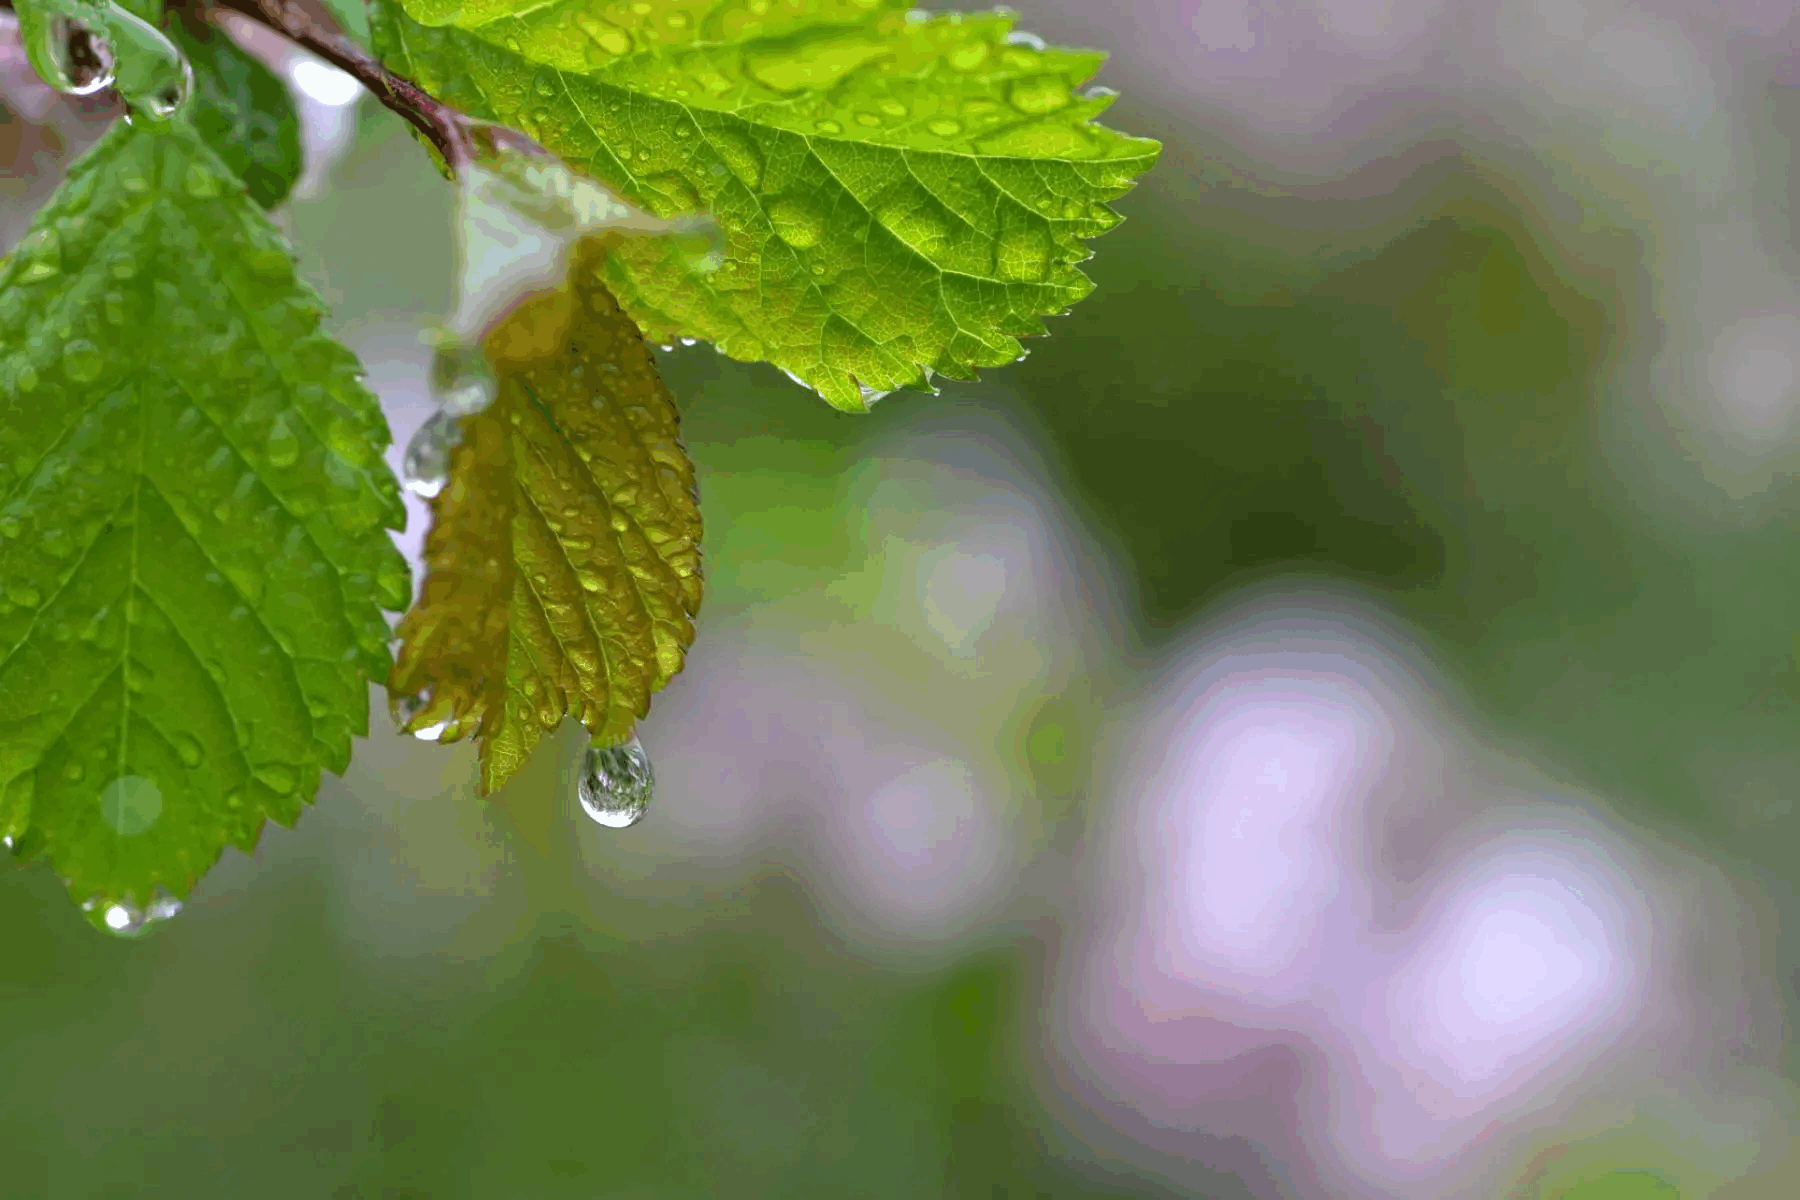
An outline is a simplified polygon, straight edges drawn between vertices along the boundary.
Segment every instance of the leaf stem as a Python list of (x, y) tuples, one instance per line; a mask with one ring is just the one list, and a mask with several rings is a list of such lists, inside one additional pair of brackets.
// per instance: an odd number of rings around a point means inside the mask
[[(467, 130), (467, 118), (455, 109), (436, 100), (411, 80), (390, 70), (354, 40), (346, 36), (333, 17), (322, 6), (302, 0), (191, 0), (194, 6), (230, 10), (270, 28), (356, 78), (380, 102), (412, 124), (437, 150), (454, 174), (475, 158), (475, 147)], [(173, 0), (172, 6), (185, 6), (190, 0)]]

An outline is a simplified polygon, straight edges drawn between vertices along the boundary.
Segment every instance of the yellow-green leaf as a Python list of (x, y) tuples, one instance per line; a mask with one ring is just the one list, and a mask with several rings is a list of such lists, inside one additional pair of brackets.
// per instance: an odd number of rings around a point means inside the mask
[(403, 726), (413, 732), (441, 725), (440, 741), (474, 734), (480, 742), (483, 793), (497, 789), (523, 764), (543, 734), (569, 714), (582, 721), (599, 745), (624, 740), (649, 707), (649, 697), (681, 669), (701, 594), (699, 551), (701, 528), (693, 469), (678, 440), (678, 412), (639, 333), (601, 281), (606, 254), (592, 238), (576, 246), (565, 285), (528, 298), (490, 333), (484, 346), (499, 380), (497, 399), (486, 411), (463, 419), (446, 486), (432, 501), (434, 522), (426, 547), (427, 574), (419, 602), (401, 622), (402, 649), (388, 683), (396, 703), (420, 696)]

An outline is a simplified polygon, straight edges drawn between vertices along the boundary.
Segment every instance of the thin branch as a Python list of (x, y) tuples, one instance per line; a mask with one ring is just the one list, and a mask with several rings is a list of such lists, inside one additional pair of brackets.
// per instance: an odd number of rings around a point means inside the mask
[(356, 78), (380, 102), (412, 124), (437, 149), (454, 174), (475, 159), (475, 148), (467, 129), (467, 119), (460, 112), (434, 99), (414, 82), (389, 70), (364, 48), (345, 35), (332, 17), (321, 7), (291, 0), (200, 0), (205, 6), (231, 11), (270, 28)]

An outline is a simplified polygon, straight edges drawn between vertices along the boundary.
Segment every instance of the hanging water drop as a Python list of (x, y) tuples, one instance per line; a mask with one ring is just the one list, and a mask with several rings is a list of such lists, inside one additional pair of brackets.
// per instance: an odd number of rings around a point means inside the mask
[(115, 87), (134, 110), (157, 121), (173, 118), (181, 112), (193, 91), (193, 73), (187, 59), (171, 40), (153, 25), (116, 4), (107, 4), (105, 14), (109, 37), (115, 56)]
[(447, 484), (452, 450), (462, 440), (459, 422), (448, 411), (440, 410), (427, 419), (409, 441), (402, 462), (402, 483), (410, 492), (427, 499), (435, 498)]
[(609, 747), (590, 746), (584, 755), (578, 786), (578, 796), (583, 811), (595, 823), (611, 828), (625, 828), (642, 820), (652, 796), (654, 781), (651, 763), (640, 741), (635, 736), (627, 742)]
[(128, 900), (108, 902), (95, 897), (83, 905), (83, 910), (91, 924), (106, 933), (123, 938), (138, 938), (152, 931), (180, 913), (184, 905), (159, 885), (149, 904), (141, 909)]
[[(428, 687), (417, 694), (395, 698), (390, 700), (390, 712), (397, 729), (404, 731), (406, 726), (432, 702), (432, 690)], [(429, 728), (430, 735), (423, 740), (436, 740), (448, 724), (447, 720)], [(427, 731), (421, 730), (416, 736), (423, 736)]]
[(27, 17), (33, 8), (27, 5), (19, 15), (28, 56), (39, 73), (51, 86), (66, 94), (78, 96), (92, 95), (112, 86), (114, 79), (114, 59), (111, 47), (103, 36), (77, 20), (58, 15), (48, 19)]

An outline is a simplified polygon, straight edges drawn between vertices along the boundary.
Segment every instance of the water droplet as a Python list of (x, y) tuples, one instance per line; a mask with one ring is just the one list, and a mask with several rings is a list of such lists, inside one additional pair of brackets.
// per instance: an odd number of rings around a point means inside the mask
[(90, 899), (83, 907), (88, 920), (98, 929), (115, 936), (127, 938), (140, 938), (180, 914), (184, 906), (159, 884), (149, 905), (141, 909), (129, 901), (105, 901), (98, 898)]
[(178, 755), (184, 765), (190, 768), (198, 766), (202, 759), (203, 753), (198, 741), (189, 735), (182, 734), (176, 736), (173, 740)]
[(1014, 82), (1008, 92), (1008, 100), (1014, 108), (1029, 115), (1040, 115), (1055, 111), (1070, 103), (1069, 90), (1064, 80), (1059, 76), (1046, 74), (1021, 79)]
[(461, 441), (460, 421), (441, 408), (424, 422), (409, 441), (403, 457), (402, 470), (402, 484), (415, 494), (427, 499), (435, 498), (448, 482), (452, 449)]
[(623, 744), (604, 748), (590, 745), (583, 757), (577, 795), (583, 811), (595, 823), (611, 828), (625, 828), (643, 819), (653, 793), (654, 779), (650, 760), (636, 736)]
[(1005, 35), (1002, 41), (1009, 46), (1022, 47), (1039, 52), (1045, 51), (1047, 45), (1042, 38), (1034, 34), (1020, 30), (1013, 30)]
[(113, 85), (114, 63), (111, 47), (100, 33), (89, 29), (83, 22), (60, 16), (49, 17), (34, 16), (37, 5), (22, 6), (19, 18), (29, 57), (47, 83), (65, 94), (84, 96), (94, 94)]
[(894, 389), (876, 389), (859, 383), (859, 387), (863, 401), (867, 405), (872, 405), (892, 394)]
[(129, 775), (115, 779), (100, 792), (99, 801), (102, 819), (120, 836), (135, 836), (151, 828), (160, 817), (163, 810), (163, 797), (159, 787), (152, 781), (141, 776)]
[(7, 587), (5, 593), (8, 600), (15, 605), (22, 608), (34, 608), (41, 598), (40, 593), (33, 587), (23, 584), (12, 584)]
[(172, 119), (181, 112), (193, 91), (192, 69), (185, 57), (170, 39), (152, 24), (115, 4), (106, 7), (107, 29), (115, 60), (115, 87), (135, 111), (156, 121)]
[(576, 23), (591, 40), (605, 53), (615, 57), (631, 53), (632, 41), (628, 33), (614, 25), (584, 13), (577, 13), (574, 18)]
[(534, 82), (534, 88), (539, 96), (546, 99), (554, 98), (557, 90), (555, 78), (548, 73), (541, 73)]
[(70, 782), (79, 782), (85, 775), (85, 768), (80, 762), (71, 762), (64, 770), (64, 778)]
[(220, 195), (221, 181), (216, 174), (199, 163), (189, 163), (185, 174), (184, 187), (188, 195), (197, 199), (208, 199)]
[(830, 135), (842, 132), (842, 126), (834, 120), (824, 119), (816, 122), (815, 127), (818, 132)]
[(880, 125), (880, 119), (874, 114), (866, 112), (859, 112), (856, 117), (857, 123), (866, 127), (873, 127)]
[(429, 687), (414, 695), (390, 698), (390, 713), (397, 728), (403, 730), (407, 724), (430, 704), (432, 693)]
[(800, 195), (777, 200), (769, 207), (769, 219), (778, 238), (797, 249), (810, 248), (819, 242), (825, 230), (825, 221), (816, 202), (809, 196)]
[(103, 354), (95, 343), (86, 339), (74, 339), (63, 347), (63, 370), (70, 380), (80, 383), (92, 382), (101, 374), (105, 361)]
[(902, 118), (908, 115), (909, 111), (905, 104), (895, 99), (885, 99), (879, 103), (878, 107), (886, 114), (893, 117)]
[(972, 42), (955, 48), (947, 56), (947, 61), (953, 69), (961, 71), (973, 71), (985, 61), (990, 51), (987, 42)]
[(517, 38), (513, 37), (507, 37), (505, 41), (506, 48), (515, 54), (520, 52), (521, 48), (521, 44)]
[(296, 785), (296, 775), (292, 768), (284, 764), (267, 764), (253, 769), (253, 777), (278, 796), (286, 796), (292, 793)]
[(927, 128), (934, 134), (941, 137), (949, 137), (961, 132), (961, 126), (958, 121), (946, 118), (939, 118), (928, 123)]
[(267, 434), (266, 447), (267, 460), (274, 467), (285, 468), (293, 465), (297, 460), (299, 453), (299, 444), (297, 438), (284, 417), (277, 417)]

